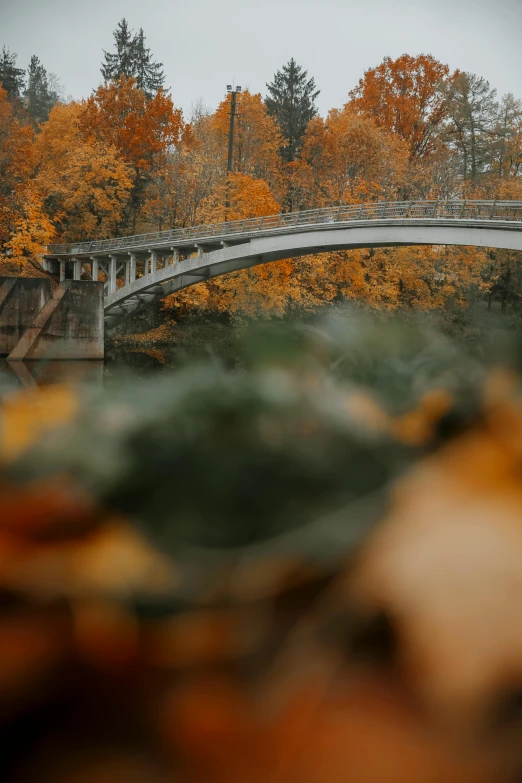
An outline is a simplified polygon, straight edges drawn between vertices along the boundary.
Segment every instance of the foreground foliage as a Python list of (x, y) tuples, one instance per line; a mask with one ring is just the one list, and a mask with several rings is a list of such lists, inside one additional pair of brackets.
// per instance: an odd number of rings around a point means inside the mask
[(308, 781), (511, 783), (521, 765), (518, 690), (522, 659), (520, 571), (522, 565), (521, 400), (517, 348), (491, 363), (477, 360), (467, 349), (433, 332), (347, 317), (302, 328), (251, 332), (245, 339), (238, 368), (229, 372), (214, 360), (190, 364), (166, 378), (129, 382), (102, 394), (59, 386), (4, 396), (0, 408), (0, 639), (0, 721), (6, 749), (0, 758), (1, 780), (22, 782), (159, 781)]

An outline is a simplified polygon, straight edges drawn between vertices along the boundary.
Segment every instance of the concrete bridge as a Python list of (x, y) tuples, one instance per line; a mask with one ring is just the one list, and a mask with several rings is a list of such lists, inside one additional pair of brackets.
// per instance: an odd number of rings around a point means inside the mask
[(141, 309), (151, 302), (199, 282), (252, 266), (281, 259), (324, 252), (360, 248), (424, 245), (453, 245), (522, 250), (522, 201), (464, 201), (452, 200), (375, 203), (334, 207), (193, 227), (106, 240), (49, 246), (45, 258), (46, 269), (60, 274), (61, 281), (67, 278), (98, 280), (100, 272), (104, 272), (105, 282), (104, 308), (106, 327), (111, 329), (124, 317)]

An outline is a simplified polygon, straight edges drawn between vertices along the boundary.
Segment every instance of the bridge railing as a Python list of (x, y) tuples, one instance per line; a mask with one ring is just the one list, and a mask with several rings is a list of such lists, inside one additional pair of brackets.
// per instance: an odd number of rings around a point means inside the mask
[(199, 240), (218, 241), (230, 236), (245, 237), (269, 230), (295, 228), (312, 224), (341, 223), (371, 220), (410, 219), (444, 219), (522, 221), (522, 201), (441, 200), (437, 201), (375, 202), (364, 204), (352, 204), (224, 222), (116, 238), (75, 243), (50, 245), (47, 249), (48, 255), (63, 255), (94, 254), (118, 249), (127, 250), (172, 244), (195, 243)]

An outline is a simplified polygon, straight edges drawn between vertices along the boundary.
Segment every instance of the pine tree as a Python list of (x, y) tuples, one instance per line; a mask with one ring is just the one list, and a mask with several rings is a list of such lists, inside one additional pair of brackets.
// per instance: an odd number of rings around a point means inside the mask
[(316, 87), (314, 79), (307, 79), (308, 73), (292, 59), (281, 70), (276, 72), (272, 83), (266, 85), (269, 93), (264, 100), (269, 111), (276, 119), (287, 142), (281, 151), (283, 158), (288, 161), (293, 161), (296, 157), (309, 122), (317, 113), (315, 101), (320, 92)]
[(127, 78), (135, 76), (134, 69), (134, 40), (133, 31), (129, 29), (127, 21), (124, 17), (117, 27), (113, 34), (115, 41), (116, 49), (116, 53), (111, 53), (104, 51), (104, 63), (102, 63), (101, 72), (105, 81), (117, 79), (121, 74)]
[(162, 63), (157, 63), (152, 60), (151, 55), (151, 50), (145, 46), (145, 38), (142, 27), (134, 40), (134, 66), (135, 70), (134, 74), (137, 80), (137, 86), (145, 92), (149, 100), (164, 86), (165, 76), (162, 70)]
[(38, 56), (32, 55), (27, 74), (27, 85), (24, 94), (25, 104), (29, 114), (35, 125), (46, 121), (52, 108), (58, 101), (58, 95), (50, 86), (47, 72), (39, 60)]
[(103, 77), (106, 81), (116, 80), (122, 75), (127, 78), (132, 77), (136, 79), (138, 87), (144, 90), (148, 99), (152, 98), (164, 84), (165, 77), (162, 69), (162, 63), (157, 63), (152, 60), (151, 51), (145, 44), (145, 36), (142, 28), (135, 36), (124, 17), (118, 25), (114, 33), (116, 48), (115, 54), (104, 51), (104, 62), (101, 69)]
[(16, 99), (20, 99), (24, 86), (24, 77), (25, 71), (16, 67), (16, 63), (17, 55), (4, 47), (0, 58), (0, 84), (7, 93), (10, 100)]

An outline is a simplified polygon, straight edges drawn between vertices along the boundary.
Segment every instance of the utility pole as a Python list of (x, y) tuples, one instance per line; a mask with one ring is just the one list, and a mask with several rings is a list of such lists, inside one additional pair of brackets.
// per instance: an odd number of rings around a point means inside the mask
[(233, 151), (234, 129), (236, 110), (236, 104), (237, 94), (240, 94), (242, 89), (241, 86), (234, 87), (231, 85), (227, 85), (227, 90), (231, 97), (230, 106), (230, 118), (229, 131), (228, 150), (227, 173), (227, 179), (225, 205), (225, 220), (228, 220), (228, 211), (230, 206), (229, 199), (229, 185), (228, 178), (233, 169)]

